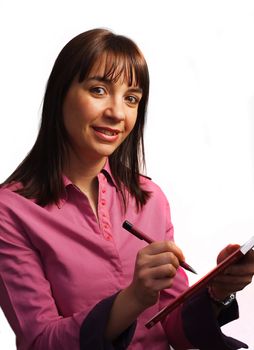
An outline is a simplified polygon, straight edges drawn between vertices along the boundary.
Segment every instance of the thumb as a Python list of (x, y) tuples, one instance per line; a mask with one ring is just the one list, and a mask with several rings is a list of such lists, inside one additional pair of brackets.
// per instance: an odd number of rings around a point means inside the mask
[(230, 244), (226, 246), (219, 254), (217, 258), (217, 264), (218, 264), (230, 255), (241, 246), (238, 244)]

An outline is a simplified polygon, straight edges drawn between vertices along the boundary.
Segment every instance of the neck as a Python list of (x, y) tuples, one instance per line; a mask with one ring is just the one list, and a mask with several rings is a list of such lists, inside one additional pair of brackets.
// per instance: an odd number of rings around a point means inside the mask
[(97, 217), (98, 190), (98, 181), (97, 176), (105, 164), (107, 158), (104, 157), (97, 161), (91, 161), (87, 160), (85, 161), (81, 161), (74, 157), (70, 158), (68, 164), (66, 164), (64, 171), (65, 175), (86, 195), (88, 199), (92, 209), (96, 217)]
[(64, 169), (65, 175), (77, 186), (85, 193), (90, 192), (94, 188), (94, 184), (97, 180), (97, 176), (105, 164), (107, 159), (106, 157), (101, 158), (96, 160), (88, 160), (90, 159), (81, 160), (76, 157), (70, 156), (69, 160)]

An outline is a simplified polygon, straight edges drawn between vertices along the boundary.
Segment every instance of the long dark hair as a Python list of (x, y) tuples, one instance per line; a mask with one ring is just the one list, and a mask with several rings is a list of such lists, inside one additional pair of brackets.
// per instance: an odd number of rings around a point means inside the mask
[(21, 188), (16, 191), (27, 198), (34, 198), (39, 205), (44, 206), (51, 203), (57, 203), (64, 189), (62, 178), (64, 166), (68, 157), (68, 138), (63, 122), (62, 107), (65, 96), (74, 78), (78, 76), (80, 83), (86, 78), (95, 63), (102, 55), (106, 55), (105, 77), (114, 80), (124, 77), (130, 85), (134, 82), (144, 91), (138, 109), (137, 120), (133, 129), (129, 135), (113, 154), (108, 157), (112, 173), (121, 193), (125, 207), (128, 193), (135, 197), (137, 207), (141, 208), (149, 198), (149, 193), (140, 187), (139, 174), (145, 169), (144, 141), (143, 136), (149, 90), (149, 75), (146, 61), (136, 44), (126, 36), (117, 35), (106, 29), (93, 29), (80, 34), (72, 39), (61, 51), (56, 60), (49, 78), (45, 92), (40, 129), (34, 145), (24, 160), (2, 185), (18, 182), (22, 184)]

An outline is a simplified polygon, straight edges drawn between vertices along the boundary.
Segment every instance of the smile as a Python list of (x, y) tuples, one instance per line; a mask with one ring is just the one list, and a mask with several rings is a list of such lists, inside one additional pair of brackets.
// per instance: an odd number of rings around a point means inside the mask
[(119, 130), (108, 129), (107, 127), (107, 129), (98, 127), (94, 127), (95, 131), (97, 131), (106, 135), (110, 136), (114, 136), (118, 135), (119, 131)]
[(119, 138), (120, 130), (103, 127), (93, 127), (96, 137), (103, 142), (109, 143), (113, 143), (117, 141)]

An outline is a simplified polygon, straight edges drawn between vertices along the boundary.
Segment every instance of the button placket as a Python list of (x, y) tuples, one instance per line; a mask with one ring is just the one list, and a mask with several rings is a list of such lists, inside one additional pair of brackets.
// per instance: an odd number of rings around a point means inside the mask
[(107, 208), (107, 200), (106, 196), (107, 192), (106, 185), (107, 185), (107, 181), (104, 175), (105, 174), (99, 174), (98, 178), (99, 182), (99, 200), (98, 204), (99, 208), (99, 221), (100, 225), (103, 235), (106, 240), (111, 240), (112, 238), (111, 229), (111, 225)]

